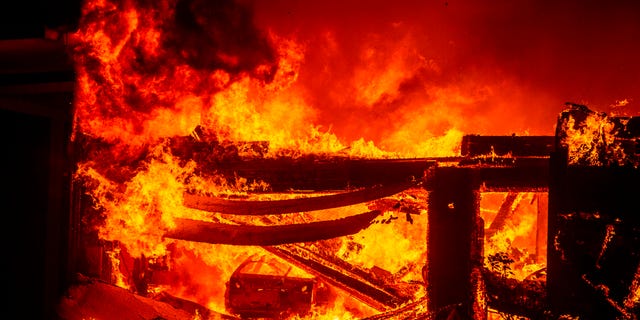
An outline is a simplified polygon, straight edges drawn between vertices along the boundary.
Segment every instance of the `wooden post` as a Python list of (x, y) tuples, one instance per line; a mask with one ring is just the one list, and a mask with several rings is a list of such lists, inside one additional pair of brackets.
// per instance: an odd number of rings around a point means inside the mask
[(478, 172), (472, 168), (441, 167), (431, 170), (427, 186), (429, 192), (428, 209), (427, 246), (427, 279), (428, 307), (430, 311), (436, 313), (436, 319), (446, 319), (450, 312), (438, 312), (442, 310), (450, 310), (455, 305), (456, 312), (464, 319), (486, 319), (486, 308), (478, 307), (481, 303), (478, 298), (478, 288), (483, 287), (476, 282), (481, 281), (477, 275), (482, 265), (482, 239), (478, 239), (479, 208), (480, 198)]
[(547, 239), (548, 217), (548, 193), (544, 192), (536, 193), (537, 203), (537, 217), (536, 240), (536, 263), (546, 263), (547, 259)]

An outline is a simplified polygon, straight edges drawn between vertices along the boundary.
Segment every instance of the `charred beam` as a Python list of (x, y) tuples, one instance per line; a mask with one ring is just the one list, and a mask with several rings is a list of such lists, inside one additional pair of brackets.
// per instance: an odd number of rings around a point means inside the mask
[(503, 156), (508, 155), (514, 157), (548, 157), (554, 151), (555, 145), (555, 136), (493, 136), (465, 135), (462, 140), (461, 147), (461, 155), (468, 157), (472, 157), (492, 155)]
[(509, 157), (490, 157), (488, 158), (470, 158), (460, 161), (458, 166), (462, 168), (470, 168), (475, 169), (482, 184), (483, 191), (490, 192), (546, 192), (549, 184), (549, 157), (521, 157), (517, 158)]
[(325, 259), (323, 259), (307, 251), (300, 252), (294, 248), (279, 246), (277, 247), (265, 247), (264, 249), (320, 278), (337, 287), (349, 293), (359, 300), (380, 311), (386, 311), (399, 306), (409, 300), (408, 298), (399, 296), (369, 282)]
[(475, 275), (479, 273), (478, 267), (482, 266), (483, 233), (479, 219), (480, 183), (477, 170), (470, 168), (443, 167), (434, 169), (429, 177), (427, 187), (429, 193), (427, 242), (429, 250), (427, 257), (427, 289), (429, 306), (429, 310), (439, 310), (451, 305), (459, 305), (463, 318), (476, 319), (483, 319), (487, 316), (478, 307), (478, 298), (476, 294), (480, 279)]
[(233, 200), (190, 194), (184, 194), (184, 206), (205, 211), (239, 215), (266, 215), (314, 211), (351, 205), (375, 200), (395, 194), (417, 185), (416, 181), (385, 186), (377, 186), (349, 192), (305, 198), (266, 201)]
[(176, 227), (166, 232), (165, 236), (169, 238), (215, 244), (250, 245), (264, 246), (323, 240), (353, 234), (369, 226), (373, 219), (379, 215), (380, 211), (371, 211), (364, 213), (334, 220), (298, 224), (280, 225), (276, 226), (234, 225), (187, 219), (176, 219)]
[(517, 193), (513, 192), (509, 192), (506, 196), (499, 209), (496, 216), (487, 230), (485, 231), (488, 238), (492, 236), (497, 232), (503, 228), (507, 220), (514, 212), (513, 205), (518, 195)]
[(346, 190), (383, 185), (391, 185), (424, 179), (425, 172), (436, 164), (435, 160), (419, 159), (352, 159), (340, 157), (327, 157), (307, 156), (299, 158), (252, 159), (233, 161), (226, 161), (209, 165), (205, 163), (198, 163), (202, 174), (220, 174), (232, 180), (239, 176), (251, 181), (262, 181), (268, 184), (271, 192), (288, 192), (292, 190), (310, 190), (314, 191), (333, 190)]
[(435, 312), (430, 312), (425, 309), (424, 306), (427, 302), (426, 296), (415, 301), (392, 310), (371, 316), (363, 319), (364, 320), (378, 320), (393, 319), (397, 320), (412, 319), (428, 319)]
[(509, 278), (486, 270), (483, 272), (488, 298), (488, 305), (492, 308), (499, 311), (522, 316), (531, 319), (545, 319), (545, 312), (547, 308), (546, 291), (544, 281), (526, 279), (522, 281)]
[(536, 244), (536, 260), (538, 263), (545, 262), (546, 264), (547, 256), (547, 239), (548, 217), (548, 208), (549, 204), (548, 197), (548, 193), (536, 193), (537, 207), (537, 213)]

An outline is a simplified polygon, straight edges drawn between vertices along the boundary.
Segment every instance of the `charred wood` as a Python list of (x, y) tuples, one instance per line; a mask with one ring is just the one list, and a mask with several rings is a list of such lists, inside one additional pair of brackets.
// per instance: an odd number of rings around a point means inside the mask
[(548, 309), (547, 305), (545, 281), (536, 280), (525, 280), (521, 281), (503, 276), (486, 270), (484, 274), (485, 283), (487, 294), (488, 305), (492, 308), (501, 312), (522, 316), (531, 319), (547, 319), (545, 313)]
[[(269, 191), (278, 192), (296, 190), (340, 190), (410, 182), (423, 179), (426, 170), (436, 164), (435, 160), (426, 158), (416, 159), (362, 159), (339, 155), (307, 154), (285, 154), (266, 157), (268, 146), (264, 141), (223, 141), (198, 139), (192, 136), (179, 136), (157, 141), (158, 145), (165, 144), (169, 152), (182, 162), (195, 161), (197, 169), (194, 173), (203, 177), (220, 176), (232, 181), (238, 177), (245, 178), (249, 182), (266, 182), (270, 187)], [(74, 143), (73, 156), (76, 163), (100, 159), (101, 163), (94, 164), (93, 168), (112, 181), (124, 182), (132, 178), (151, 155), (150, 145), (131, 146), (123, 143), (117, 144), (97, 138), (79, 134)]]
[(342, 193), (304, 198), (266, 201), (234, 200), (197, 195), (186, 193), (184, 196), (184, 206), (192, 208), (212, 212), (240, 215), (264, 215), (314, 211), (351, 205), (370, 201), (389, 196), (400, 192), (409, 188), (417, 185), (417, 182), (409, 182), (385, 186), (376, 186), (360, 190)]
[(198, 168), (197, 174), (202, 176), (213, 175), (221, 175), (232, 180), (239, 176), (251, 182), (266, 182), (273, 192), (296, 190), (343, 190), (378, 185), (385, 185), (422, 179), (426, 170), (436, 163), (431, 159), (360, 159), (337, 155), (286, 153), (266, 157), (268, 146), (261, 142), (223, 142), (200, 132), (196, 137), (177, 137), (172, 139), (170, 144), (173, 154), (182, 159), (196, 161)]
[(171, 295), (163, 291), (157, 294), (152, 297), (154, 300), (162, 302), (167, 304), (175, 308), (180, 310), (184, 310), (194, 315), (194, 318), (200, 317), (200, 319), (210, 319), (233, 320), (240, 320), (240, 318), (231, 315), (215, 313), (211, 310), (201, 305), (194, 302)]
[(359, 279), (401, 298), (403, 300), (410, 300), (415, 296), (416, 292), (424, 287), (424, 283), (408, 283), (400, 280), (405, 273), (410, 269), (416, 267), (416, 265), (409, 265), (405, 266), (407, 270), (401, 269), (395, 274), (376, 266), (369, 268), (362, 268), (352, 264), (334, 255), (326, 254), (332, 250), (322, 246), (321, 242), (315, 242), (314, 247), (303, 247), (295, 245), (289, 245), (290, 249), (295, 252), (301, 253), (306, 257), (311, 258), (353, 277)]
[(486, 155), (504, 156), (508, 155), (514, 157), (548, 157), (554, 151), (555, 143), (555, 138), (552, 136), (493, 136), (465, 135), (462, 140), (461, 147), (461, 154), (467, 157), (488, 156)]
[(215, 244), (250, 245), (265, 246), (323, 240), (353, 234), (367, 227), (375, 217), (379, 215), (380, 211), (371, 211), (364, 213), (334, 220), (307, 223), (272, 226), (236, 225), (209, 222), (187, 219), (176, 219), (176, 227), (166, 232), (165, 236), (169, 238)]
[(426, 297), (422, 297), (422, 298), (394, 309), (372, 316), (362, 319), (365, 320), (372, 320), (395, 319), (393, 320), (410, 319), (414, 320), (417, 319), (428, 319), (431, 317), (431, 313), (427, 311), (426, 305), (427, 305)]
[(330, 261), (301, 248), (294, 246), (278, 246), (276, 247), (265, 247), (266, 250), (279, 257), (297, 266), (339, 288), (349, 293), (359, 300), (380, 311), (385, 311), (397, 307), (410, 300), (410, 298), (398, 295), (372, 283), (348, 270)]
[(204, 176), (215, 174), (221, 175), (231, 180), (241, 176), (251, 182), (263, 182), (269, 185), (271, 192), (278, 192), (297, 190), (312, 190), (316, 191), (331, 190), (348, 190), (379, 185), (391, 185), (422, 180), (427, 169), (435, 165), (435, 161), (423, 159), (353, 159), (341, 157), (322, 157), (313, 155), (295, 158), (253, 159), (221, 162), (210, 165), (196, 159), (199, 165), (200, 174)]
[(488, 158), (470, 158), (459, 161), (458, 168), (466, 168), (475, 169), (482, 184), (483, 191), (488, 192), (546, 192), (549, 184), (549, 157), (523, 157), (515, 158), (509, 157), (505, 158), (501, 157), (495, 158), (490, 157)]
[[(634, 295), (633, 288), (640, 259), (637, 250), (640, 246), (640, 219), (638, 214), (640, 207), (637, 197), (640, 192), (640, 171), (637, 166), (638, 154), (633, 144), (638, 142), (637, 118), (614, 118), (605, 114), (593, 112), (585, 106), (570, 104), (558, 119), (556, 137), (559, 148), (550, 159), (551, 179), (549, 189), (549, 206), (547, 247), (548, 265), (547, 285), (549, 305), (554, 313), (570, 314), (583, 319), (636, 319), (639, 302), (629, 303), (629, 297)], [(577, 136), (585, 139), (571, 139)]]
[[(473, 276), (476, 266), (482, 265), (482, 234), (483, 228), (479, 228), (480, 182), (477, 169), (469, 168), (442, 167), (434, 169), (428, 181), (429, 200), (428, 205), (429, 210), (427, 236), (428, 253), (427, 257), (426, 278), (429, 308), (434, 311), (450, 305), (461, 304), (460, 311), (463, 318), (478, 319), (484, 319), (483, 314), (476, 312), (477, 298), (474, 293), (480, 281), (479, 277)], [(435, 319), (446, 319), (446, 315), (438, 315)]]
[(411, 189), (398, 195), (400, 196), (396, 198), (385, 198), (373, 201), (367, 206), (372, 210), (379, 210), (382, 212), (394, 212), (405, 215), (405, 220), (410, 223), (414, 222), (412, 215), (419, 215), (427, 210), (427, 197), (422, 195), (418, 195), (414, 192), (418, 189)]

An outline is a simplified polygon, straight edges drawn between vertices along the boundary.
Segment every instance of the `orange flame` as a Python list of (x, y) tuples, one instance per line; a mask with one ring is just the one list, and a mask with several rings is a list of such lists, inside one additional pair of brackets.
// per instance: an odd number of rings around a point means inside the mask
[[(218, 140), (228, 142), (267, 141), (269, 146), (265, 157), (296, 156), (311, 154), (372, 158), (408, 158), (458, 155), (463, 130), (483, 126), (489, 116), (476, 116), (477, 126), (469, 125), (466, 117), (477, 105), (486, 106), (495, 101), (500, 89), (514, 86), (508, 80), (483, 84), (462, 80), (454, 84), (439, 85), (424, 79), (443, 76), (439, 64), (412, 49), (413, 37), (405, 35), (383, 47), (367, 46), (359, 52), (359, 60), (350, 73), (336, 78), (336, 82), (326, 86), (326, 100), (318, 99), (317, 87), (325, 88), (322, 79), (312, 87), (301, 80), (305, 59), (314, 48), (271, 32), (255, 37), (244, 34), (259, 50), (248, 50), (223, 43), (228, 37), (211, 22), (198, 15), (197, 8), (181, 8), (177, 1), (165, 0), (150, 6), (133, 1), (90, 0), (84, 6), (81, 27), (72, 38), (77, 68), (78, 89), (75, 107), (74, 140), (86, 135), (110, 146), (108, 152), (94, 152), (77, 165), (76, 180), (83, 181), (104, 217), (104, 223), (97, 226), (100, 239), (117, 242), (133, 257), (169, 257), (171, 270), (156, 272), (152, 292), (163, 291), (198, 302), (224, 314), (224, 283), (240, 263), (254, 254), (265, 254), (261, 248), (203, 244), (164, 238), (165, 231), (173, 227), (175, 217), (232, 223), (266, 224), (258, 218), (233, 219), (218, 213), (207, 213), (182, 206), (183, 194), (186, 190), (215, 195), (232, 193), (245, 195), (264, 185), (253, 185), (241, 176), (231, 182), (218, 177), (208, 180), (197, 175), (195, 162), (178, 160), (167, 145), (168, 138), (188, 136), (201, 125)], [(335, 254), (346, 261), (364, 268), (379, 267), (407, 281), (421, 282), (420, 263), (426, 259), (426, 211), (422, 210), (420, 219), (415, 222), (378, 223), (350, 237), (333, 241)], [(314, 319), (349, 319), (374, 312), (342, 295), (337, 298), (332, 309), (319, 311), (313, 315)], [(512, 242), (531, 228), (531, 221), (524, 219), (502, 235)], [(339, 217), (367, 209), (364, 205), (323, 211), (323, 217)], [(286, 223), (318, 219), (311, 214), (297, 213), (280, 217), (265, 217)], [(320, 35), (328, 45), (327, 54), (337, 54), (332, 32)], [(194, 20), (186, 24), (179, 19), (186, 9)], [(329, 114), (338, 123), (335, 127), (324, 118)], [(389, 211), (383, 216), (398, 218), (398, 212)], [(116, 252), (111, 257), (115, 269), (119, 258)], [(385, 43), (373, 35), (370, 44)], [(117, 285), (128, 286), (126, 279), (118, 279)], [(316, 70), (326, 79), (328, 70)], [(271, 50), (264, 49), (263, 39)], [(244, 11), (233, 11), (242, 17)], [(510, 104), (500, 101), (499, 107)]]

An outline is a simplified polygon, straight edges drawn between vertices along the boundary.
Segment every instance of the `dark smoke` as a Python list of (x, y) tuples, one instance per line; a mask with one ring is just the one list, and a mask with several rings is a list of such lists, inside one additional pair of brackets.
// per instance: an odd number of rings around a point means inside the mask
[[(203, 0), (179, 0), (176, 5), (175, 14), (175, 29), (167, 33), (166, 38), (167, 47), (177, 50), (181, 58), (189, 65), (197, 69), (215, 70), (221, 69), (234, 74), (245, 71), (254, 72), (258, 66), (270, 65), (273, 73), (274, 63), (276, 54), (263, 34), (257, 30), (253, 22), (253, 15), (251, 9), (247, 6), (239, 4), (232, 0), (219, 0), (215, 1)], [(272, 77), (272, 73), (266, 73), (267, 80)]]

